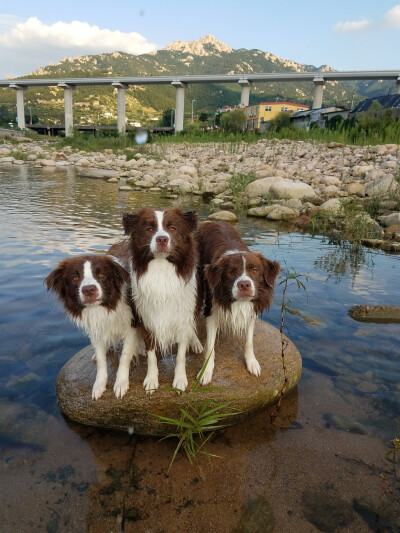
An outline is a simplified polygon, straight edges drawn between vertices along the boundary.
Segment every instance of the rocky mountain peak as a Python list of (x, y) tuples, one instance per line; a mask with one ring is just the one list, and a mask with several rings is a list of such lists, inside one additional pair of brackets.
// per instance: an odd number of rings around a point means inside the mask
[(200, 56), (209, 56), (220, 52), (231, 53), (233, 50), (226, 44), (218, 40), (213, 36), (208, 34), (196, 41), (191, 41), (187, 42), (181, 41), (175, 41), (166, 46), (163, 50), (174, 51)]

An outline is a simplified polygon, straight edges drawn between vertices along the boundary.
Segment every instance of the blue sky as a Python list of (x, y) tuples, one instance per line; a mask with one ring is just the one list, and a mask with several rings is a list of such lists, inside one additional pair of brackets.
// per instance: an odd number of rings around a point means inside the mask
[(256, 48), (299, 63), (319, 66), (326, 64), (338, 70), (400, 70), (400, 3), (384, 0), (337, 0), (330, 2), (311, 0), (281, 2), (256, 0), (251, 2), (204, 0), (193, 2), (189, 0), (148, 0), (144, 1), (100, 0), (68, 0), (64, 3), (38, 0), (19, 0), (13, 3), (0, 0), (0, 79), (26, 74), (51, 62), (57, 62), (65, 56), (70, 57), (120, 50), (138, 54), (161, 48), (175, 40), (190, 41), (209, 34), (233, 48)]

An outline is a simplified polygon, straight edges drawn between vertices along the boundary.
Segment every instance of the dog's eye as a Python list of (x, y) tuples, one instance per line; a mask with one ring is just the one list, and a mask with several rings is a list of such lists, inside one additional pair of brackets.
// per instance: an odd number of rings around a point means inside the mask
[(253, 269), (252, 267), (252, 270), (253, 274), (257, 274), (258, 273), (258, 269), (254, 267)]
[(169, 229), (169, 231), (174, 232), (176, 231), (176, 227), (174, 226), (170, 226)]
[(146, 229), (147, 233), (152, 233), (154, 231), (152, 226), (148, 226), (150, 227), (146, 227), (148, 228)]
[(228, 277), (232, 279), (235, 277), (235, 272), (233, 271), (229, 271), (228, 273)]
[(99, 273), (98, 276), (99, 279), (104, 279), (105, 277), (106, 276), (102, 273)]
[(80, 281), (79, 280), (79, 276), (76, 275), (72, 278), (74, 282)]

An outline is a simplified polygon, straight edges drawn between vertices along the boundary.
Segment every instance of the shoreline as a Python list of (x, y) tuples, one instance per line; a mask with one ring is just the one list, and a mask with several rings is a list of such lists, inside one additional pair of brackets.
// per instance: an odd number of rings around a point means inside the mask
[(0, 140), (0, 174), (2, 165), (31, 165), (50, 170), (74, 166), (79, 177), (104, 180), (116, 184), (121, 191), (131, 192), (147, 190), (172, 199), (188, 195), (202, 196), (212, 207), (212, 218), (236, 222), (237, 214), (258, 217), (287, 224), (314, 233), (327, 234), (393, 253), (400, 253), (400, 146), (393, 144), (370, 146), (348, 146), (337, 143), (322, 144), (317, 142), (261, 139), (253, 143), (157, 143), (116, 150), (109, 148), (96, 152), (89, 152), (69, 146), (55, 147), (54, 141), (36, 140), (26, 137), (14, 137), (12, 141), (8, 138)]

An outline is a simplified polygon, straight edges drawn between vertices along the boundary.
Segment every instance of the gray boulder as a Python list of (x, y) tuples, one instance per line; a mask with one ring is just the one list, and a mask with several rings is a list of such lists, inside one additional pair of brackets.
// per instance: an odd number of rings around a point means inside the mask
[(395, 212), (385, 216), (380, 217), (379, 219), (382, 224), (387, 227), (400, 224), (400, 212)]
[(302, 199), (306, 197), (308, 198), (316, 195), (311, 186), (305, 183), (299, 182), (295, 182), (291, 180), (287, 179), (282, 179), (278, 181), (271, 186), (269, 191), (275, 198), (282, 199), (291, 199), (295, 198)]
[[(112, 391), (119, 359), (115, 353), (108, 354), (108, 386), (102, 397), (96, 401), (92, 400), (91, 393), (96, 373), (96, 366), (91, 360), (93, 349), (89, 346), (77, 353), (61, 370), (56, 381), (56, 392), (60, 408), (71, 420), (87, 425), (151, 435), (166, 435), (171, 431), (172, 427), (160, 423), (153, 415), (160, 415), (176, 419), (179, 418), (180, 408), (186, 408), (188, 404), (188, 397), (169, 390), (158, 390), (150, 397), (145, 393), (142, 385), (147, 369), (145, 358), (141, 356), (139, 367), (132, 367), (130, 375), (130, 387), (126, 395), (121, 399), (117, 399)], [(218, 389), (200, 388), (194, 395), (196, 401), (210, 401), (222, 404), (229, 402), (239, 410), (222, 422), (225, 426), (235, 424), (247, 418), (259, 410), (278, 401), (284, 382), (281, 349), (281, 338), (279, 330), (264, 322), (257, 320), (254, 336), (254, 350), (261, 367), (261, 374), (258, 378), (247, 371), (244, 359), (244, 338), (240, 341), (234, 336), (219, 335), (216, 345), (216, 364), (214, 370), (212, 385)], [(284, 336), (288, 343), (285, 349), (285, 361), (288, 379), (286, 393), (290, 392), (297, 384), (301, 376), (302, 364), (300, 354), (292, 342)], [(172, 358), (159, 359), (160, 388), (170, 387), (173, 380), (174, 366)], [(203, 363), (203, 355), (189, 355), (187, 359), (187, 373), (189, 384), (193, 384)], [(200, 339), (204, 342), (204, 326), (199, 331)]]
[(325, 202), (320, 206), (320, 210), (324, 213), (328, 214), (337, 215), (341, 214), (343, 209), (340, 200), (335, 198), (336, 199), (330, 199)]
[(78, 171), (78, 176), (88, 178), (103, 179), (118, 178), (119, 176), (118, 171), (110, 169), (106, 169), (90, 167), (81, 167)]
[(293, 209), (289, 207), (279, 205), (275, 205), (273, 209), (268, 213), (267, 218), (269, 220), (286, 220), (294, 218), (298, 216), (299, 216), (299, 211), (295, 209)]
[(258, 179), (248, 184), (244, 190), (244, 192), (247, 196), (251, 198), (259, 196), (263, 196), (269, 193), (271, 186), (277, 182), (283, 179), (279, 176), (269, 176), (271, 177), (266, 177)]
[(388, 193), (388, 192), (397, 188), (397, 184), (392, 175), (386, 175), (374, 180), (367, 184), (365, 188), (365, 192), (367, 196), (379, 196)]
[(208, 218), (211, 220), (218, 220), (235, 223), (238, 219), (236, 215), (233, 213), (229, 211), (225, 210), (221, 210), (216, 212), (209, 215)]
[(266, 217), (270, 212), (276, 208), (276, 205), (267, 205), (263, 206), (255, 207), (249, 209), (247, 212), (247, 216), (258, 217)]

